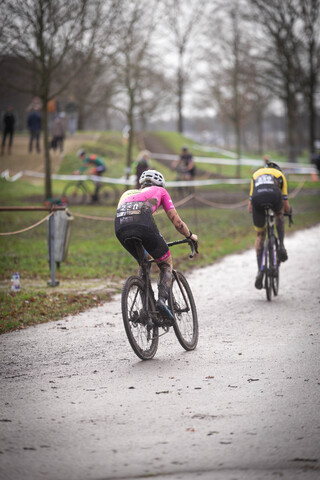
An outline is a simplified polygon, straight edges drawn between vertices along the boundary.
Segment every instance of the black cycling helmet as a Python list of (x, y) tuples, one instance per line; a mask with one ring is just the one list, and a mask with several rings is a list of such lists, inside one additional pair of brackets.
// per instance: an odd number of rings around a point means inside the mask
[(282, 171), (281, 169), (276, 163), (272, 162), (267, 162), (266, 167), (269, 168), (274, 168), (280, 171)]

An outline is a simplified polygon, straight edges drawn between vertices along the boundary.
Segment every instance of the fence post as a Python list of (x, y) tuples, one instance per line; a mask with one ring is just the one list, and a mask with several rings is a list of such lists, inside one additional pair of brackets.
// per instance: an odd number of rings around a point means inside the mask
[(49, 217), (49, 258), (51, 274), (51, 282), (47, 282), (49, 286), (54, 287), (59, 285), (59, 281), (55, 281), (55, 258), (54, 237), (54, 214)]

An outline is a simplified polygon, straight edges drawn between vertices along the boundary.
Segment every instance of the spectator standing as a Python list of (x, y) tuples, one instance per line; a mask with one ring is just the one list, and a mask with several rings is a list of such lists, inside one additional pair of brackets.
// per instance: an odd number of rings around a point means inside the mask
[(2, 145), (1, 154), (3, 155), (4, 153), (6, 141), (7, 135), (8, 137), (8, 154), (10, 154), (12, 145), (15, 125), (15, 115), (14, 115), (12, 106), (8, 106), (3, 116), (3, 128)]
[(42, 120), (40, 112), (38, 109), (33, 109), (29, 114), (27, 120), (27, 124), (29, 131), (29, 153), (31, 153), (33, 149), (33, 143), (35, 140), (36, 149), (37, 153), (40, 153), (40, 146), (39, 142), (40, 138), (40, 134), (42, 126)]
[(315, 165), (318, 171), (318, 174), (320, 174), (320, 151), (316, 152), (311, 155), (311, 163)]
[(150, 158), (150, 152), (147, 150), (143, 150), (145, 151), (140, 152), (137, 163), (136, 161), (135, 163), (135, 167), (136, 183), (136, 188), (139, 189), (140, 185), (139, 180), (143, 172), (148, 170), (151, 168), (149, 160)]
[(267, 166), (270, 161), (270, 156), (268, 155), (264, 155), (263, 158), (264, 166)]
[(67, 120), (68, 130), (71, 136), (75, 134), (77, 127), (77, 106), (75, 102), (73, 94), (72, 96), (71, 94), (65, 108), (67, 116)]
[(65, 127), (65, 116), (64, 112), (59, 113), (61, 114), (57, 114), (55, 119), (53, 123), (52, 136), (53, 136), (52, 141), (52, 147), (55, 152), (58, 148), (62, 154), (63, 148), (66, 128)]
[(180, 157), (173, 165), (173, 169), (178, 169), (182, 164), (184, 179), (187, 180), (192, 180), (195, 176), (196, 170), (195, 165), (192, 154), (189, 152), (188, 147), (184, 146), (182, 149)]

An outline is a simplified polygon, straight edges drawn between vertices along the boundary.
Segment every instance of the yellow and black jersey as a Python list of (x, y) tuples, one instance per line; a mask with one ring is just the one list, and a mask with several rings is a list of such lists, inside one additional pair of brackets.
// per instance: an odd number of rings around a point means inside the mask
[(279, 170), (275, 168), (263, 167), (254, 172), (251, 181), (250, 196), (250, 200), (254, 192), (256, 193), (260, 190), (264, 190), (267, 188), (280, 188), (282, 195), (283, 199), (288, 199), (288, 195), (287, 182), (285, 177), (283, 173)]

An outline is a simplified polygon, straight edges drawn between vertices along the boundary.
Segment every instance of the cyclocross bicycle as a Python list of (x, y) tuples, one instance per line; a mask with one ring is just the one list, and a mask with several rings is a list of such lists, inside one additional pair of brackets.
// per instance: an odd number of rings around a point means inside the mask
[[(150, 269), (153, 259), (149, 260), (145, 258), (145, 251), (140, 239), (134, 238), (129, 240), (134, 243), (139, 260), (141, 276), (130, 276), (126, 281), (123, 287), (121, 300), (123, 321), (126, 333), (131, 346), (136, 355), (143, 360), (152, 359), (158, 350), (159, 337), (169, 332), (172, 325), (176, 336), (183, 349), (189, 351), (195, 349), (198, 341), (198, 322), (196, 306), (191, 289), (184, 275), (180, 272), (173, 270), (172, 283), (169, 294), (168, 305), (174, 317), (173, 325), (156, 310), (154, 292), (151, 284)], [(193, 241), (188, 239), (168, 243), (168, 247), (179, 244), (188, 243), (191, 250), (190, 258), (194, 256), (196, 246)], [(159, 335), (159, 329), (164, 330)]]
[[(83, 205), (92, 202), (92, 197), (94, 193), (95, 187), (95, 183), (91, 180), (80, 180), (69, 182), (65, 187), (62, 193), (62, 197), (68, 205)], [(98, 194), (99, 196), (99, 203), (106, 205), (116, 205), (119, 195), (118, 189), (112, 184), (101, 183)]]
[[(275, 223), (274, 212), (270, 206), (266, 206), (265, 210), (267, 229), (267, 236), (265, 241), (261, 264), (260, 268), (264, 275), (264, 281), (263, 285), (266, 290), (267, 301), (272, 301), (272, 294), (277, 297), (279, 289), (279, 269), (281, 262), (279, 259), (279, 241), (275, 231)], [(293, 222), (292, 218), (292, 214), (283, 214), (289, 217), (289, 226), (291, 226)]]

